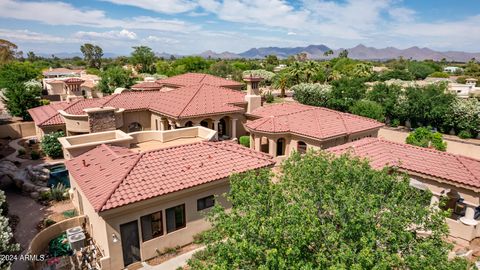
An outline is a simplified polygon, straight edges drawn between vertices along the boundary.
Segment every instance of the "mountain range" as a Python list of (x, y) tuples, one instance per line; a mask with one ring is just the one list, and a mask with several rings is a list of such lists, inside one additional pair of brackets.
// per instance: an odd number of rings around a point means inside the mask
[[(269, 55), (275, 55), (281, 59), (287, 58), (290, 56), (294, 56), (300, 53), (305, 53), (309, 59), (329, 59), (335, 57), (344, 50), (348, 50), (348, 57), (353, 59), (368, 60), (377, 60), (382, 61), (390, 59), (395, 59), (401, 57), (408, 59), (419, 60), (425, 60), (429, 59), (439, 61), (443, 59), (448, 61), (467, 62), (473, 58), (480, 59), (480, 53), (474, 53), (458, 51), (437, 51), (427, 48), (421, 48), (416, 46), (405, 49), (400, 49), (393, 47), (380, 48), (368, 47), (361, 44), (351, 48), (332, 49), (325, 45), (310, 45), (303, 47), (270, 47), (252, 48), (246, 51), (239, 53), (235, 53), (226, 51), (219, 53), (209, 50), (196, 55), (204, 58), (221, 59), (236, 59), (240, 58), (253, 59), (262, 59)], [(82, 53), (70, 53), (63, 52), (54, 54), (60, 58), (70, 58), (76, 56), (82, 57)], [(179, 58), (187, 55), (172, 54), (164, 52), (160, 53), (156, 53), (156, 56), (168, 59), (172, 56)], [(120, 56), (113, 53), (105, 53), (103, 57), (110, 58)], [(330, 50), (334, 53), (327, 56), (323, 53)], [(39, 56), (52, 57), (49, 55), (40, 53)]]
[[(425, 60), (429, 59), (439, 61), (443, 59), (450, 61), (467, 62), (473, 58), (480, 59), (480, 53), (473, 53), (458, 51), (437, 51), (427, 48), (412, 47), (405, 49), (399, 49), (394, 47), (380, 48), (368, 47), (361, 44), (351, 48), (332, 49), (324, 45), (311, 45), (304, 47), (271, 47), (253, 48), (239, 54), (228, 52), (216, 53), (210, 50), (197, 55), (206, 58), (234, 59), (237, 58), (260, 59), (270, 55), (275, 55), (280, 58), (285, 58), (296, 55), (300, 53), (306, 53), (309, 59), (329, 59), (338, 56), (339, 53), (346, 49), (348, 52), (348, 57), (353, 59), (368, 60), (384, 60), (393, 59), (401, 57), (408, 59), (419, 60)], [(323, 53), (330, 50), (334, 53), (327, 56)]]

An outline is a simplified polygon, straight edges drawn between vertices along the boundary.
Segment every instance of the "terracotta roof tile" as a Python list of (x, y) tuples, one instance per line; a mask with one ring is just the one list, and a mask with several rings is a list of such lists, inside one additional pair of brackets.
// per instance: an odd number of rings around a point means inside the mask
[[(67, 168), (96, 211), (103, 211), (189, 188), (225, 178), (231, 174), (273, 165), (274, 163), (270, 156), (231, 142), (200, 142), (139, 153), (133, 153), (117, 148), (113, 151), (111, 146), (102, 145), (65, 163)], [(84, 159), (88, 167), (84, 167)]]
[(227, 87), (239, 87), (243, 85), (243, 84), (232, 80), (228, 80), (223, 78), (207, 74), (199, 73), (187, 73), (159, 80), (155, 81), (162, 85), (170, 85), (180, 87), (184, 86), (188, 86), (202, 84), (207, 84), (216, 86)]
[(28, 111), (34, 121), (36, 125), (40, 126), (57, 125), (64, 124), (63, 120), (58, 113), (58, 110), (63, 110), (72, 103), (65, 102), (53, 102), (48, 105), (41, 106), (30, 109)]
[(252, 114), (262, 118), (247, 122), (246, 127), (251, 130), (272, 133), (293, 133), (322, 140), (329, 138), (343, 135), (347, 135), (376, 128), (380, 128), (384, 124), (371, 119), (350, 114), (319, 107), (309, 106), (296, 103), (285, 103), (262, 107), (252, 112)]
[(327, 150), (334, 153), (339, 154), (349, 151), (354, 155), (366, 158), (370, 161), (371, 167), (380, 169), (386, 166), (395, 166), (404, 170), (436, 177), (476, 188), (480, 188), (480, 160), (478, 160), (467, 157), (439, 151), (432, 149), (418, 147), (406, 144), (397, 143), (376, 138), (365, 138), (360, 140), (331, 148)]
[[(38, 109), (39, 107), (28, 111), (39, 115), (35, 117), (32, 115), (36, 125), (41, 126), (46, 126), (54, 124), (64, 124), (63, 120), (57, 110), (64, 109), (67, 113), (79, 115), (84, 114), (84, 108), (112, 106), (110, 107), (122, 108), (127, 111), (132, 110), (151, 110), (178, 118), (193, 116), (199, 116), (222, 113), (233, 112), (243, 112), (243, 108), (233, 105), (245, 102), (244, 99), (245, 94), (239, 91), (205, 84), (182, 87), (166, 92), (157, 91), (127, 92), (107, 96), (100, 98), (78, 100), (70, 103), (56, 110), (51, 108)], [(45, 111), (41, 114), (36, 112), (38, 111)], [(46, 121), (46, 119), (51, 119), (56, 121)]]

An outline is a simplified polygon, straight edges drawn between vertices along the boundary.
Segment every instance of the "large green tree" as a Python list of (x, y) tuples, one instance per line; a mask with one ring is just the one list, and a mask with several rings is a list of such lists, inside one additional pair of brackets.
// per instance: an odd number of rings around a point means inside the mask
[(98, 87), (102, 93), (110, 94), (113, 93), (116, 88), (126, 88), (130, 87), (133, 83), (133, 79), (130, 71), (118, 66), (114, 66), (101, 73), (101, 79), (99, 83), (98, 82)]
[(81, 45), (80, 49), (83, 55), (84, 55), (84, 59), (87, 63), (89, 67), (98, 69), (101, 67), (101, 63), (103, 55), (103, 50), (100, 46), (91, 44), (90, 43), (86, 43), (82, 45)]
[(382, 105), (385, 111), (386, 122), (389, 122), (394, 119), (404, 120), (404, 113), (399, 110), (403, 97), (402, 90), (401, 86), (394, 84), (388, 85), (384, 83), (375, 84), (371, 90), (367, 92), (367, 99), (368, 99)]
[(137, 70), (141, 73), (155, 73), (155, 54), (151, 48), (146, 46), (137, 46), (132, 48), (135, 50), (131, 53), (131, 63), (136, 66)]
[(359, 100), (364, 99), (366, 91), (366, 87), (363, 79), (352, 77), (354, 78), (348, 78), (346, 77), (332, 82), (332, 90), (330, 93), (330, 98), (328, 102), (328, 107), (337, 110), (346, 112), (350, 108)]
[(286, 95), (286, 89), (292, 86), (292, 79), (288, 71), (285, 70), (278, 73), (273, 77), (273, 81), (272, 86), (278, 89), (280, 89), (280, 97), (285, 97)]
[(434, 148), (440, 151), (446, 151), (447, 143), (443, 141), (443, 136), (441, 133), (432, 131), (430, 127), (419, 127), (409, 134), (406, 139), (406, 143), (417, 146), (428, 148)]
[[(231, 188), (227, 196), (233, 207), (227, 211), (217, 204), (208, 214), (208, 218), (212, 223), (213, 229), (205, 234), (207, 249), (188, 263), (194, 269), (386, 269), (467, 269), (467, 261), (459, 258), (450, 261), (447, 254), (453, 246), (443, 241), (449, 232), (445, 222), (445, 213), (429, 207), (431, 193), (410, 187), (409, 178), (390, 169), (373, 170), (366, 161), (344, 155), (336, 159), (328, 154), (310, 152), (302, 156), (296, 153), (283, 164), (281, 173), (274, 182), (270, 173), (265, 170), (232, 176), (230, 180)], [(430, 235), (422, 236), (416, 231), (430, 231)]]
[(0, 66), (0, 89), (5, 89), (17, 84), (22, 84), (30, 80), (40, 78), (41, 74), (40, 70), (35, 68), (31, 63), (27, 62), (11, 62), (4, 65)]
[(350, 112), (354, 114), (374, 119), (378, 121), (383, 122), (385, 119), (385, 110), (382, 106), (382, 105), (374, 101), (368, 100), (358, 100), (349, 110)]
[(17, 51), (17, 45), (7, 40), (1, 39), (0, 40), (0, 65), (9, 62), (22, 55), (22, 52)]
[(330, 98), (331, 88), (329, 85), (321, 84), (317, 83), (313, 84), (309, 83), (302, 83), (292, 87), (291, 89), (294, 93), (293, 98), (300, 103), (307, 105), (317, 106), (322, 107), (326, 107)]

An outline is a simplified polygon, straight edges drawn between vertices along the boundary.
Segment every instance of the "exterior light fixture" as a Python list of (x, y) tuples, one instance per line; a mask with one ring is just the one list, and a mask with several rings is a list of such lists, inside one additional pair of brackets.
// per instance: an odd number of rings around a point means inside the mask
[(113, 243), (117, 243), (119, 240), (115, 233), (112, 233), (112, 239)]

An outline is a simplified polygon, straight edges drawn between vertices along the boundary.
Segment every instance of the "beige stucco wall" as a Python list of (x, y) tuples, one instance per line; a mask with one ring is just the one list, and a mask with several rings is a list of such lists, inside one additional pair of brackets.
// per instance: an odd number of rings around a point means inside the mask
[(64, 133), (66, 132), (65, 125), (56, 125), (54, 126), (40, 127), (34, 126), (36, 127), (35, 129), (37, 138), (39, 139), (43, 138), (44, 135), (47, 134), (54, 132), (60, 131), (60, 130), (64, 132)]
[(34, 122), (19, 122), (21, 123), (16, 123), (6, 124), (0, 125), (0, 138), (4, 138), (9, 137), (13, 139), (36, 135), (36, 130)]
[(131, 123), (137, 122), (142, 126), (143, 130), (151, 130), (151, 114), (149, 111), (145, 110), (143, 111), (134, 111), (124, 112), (123, 115), (123, 125), (121, 129), (123, 131), (129, 133), (128, 128)]
[[(228, 191), (229, 187), (227, 179), (217, 181), (197, 187), (144, 201), (118, 208), (102, 212), (99, 214), (94, 211), (92, 207), (76, 184), (74, 179), (71, 178), (71, 185), (74, 190), (72, 200), (76, 208), (79, 209), (78, 199), (76, 191), (78, 190), (83, 198), (83, 214), (87, 216), (87, 226), (91, 234), (104, 255), (102, 263), (102, 269), (123, 269), (123, 256), (120, 232), (120, 225), (137, 220), (139, 228), (141, 259), (144, 260), (151, 258), (157, 255), (157, 251), (162, 252), (169, 247), (183, 246), (193, 241), (193, 236), (209, 228), (209, 224), (204, 218), (202, 212), (197, 212), (197, 199), (212, 195), (220, 195)], [(162, 211), (163, 228), (164, 233), (162, 236), (143, 242), (141, 238), (141, 226), (140, 217), (158, 211)], [(166, 234), (166, 226), (165, 209), (179, 205), (185, 203), (186, 227), (170, 233)], [(216, 200), (223, 205), (230, 206), (224, 197), (221, 196)], [(117, 236), (119, 241), (114, 244), (112, 234)]]

